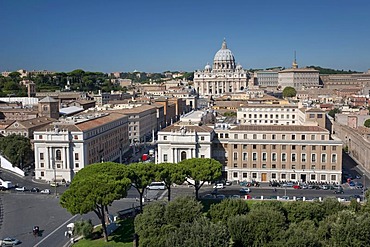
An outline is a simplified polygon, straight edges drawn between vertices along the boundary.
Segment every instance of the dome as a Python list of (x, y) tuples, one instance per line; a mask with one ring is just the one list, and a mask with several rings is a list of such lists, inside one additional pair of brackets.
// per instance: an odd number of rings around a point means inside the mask
[(234, 56), (231, 51), (227, 47), (226, 41), (224, 40), (222, 44), (222, 48), (215, 54), (214, 59), (215, 63), (217, 61), (235, 61)]
[(236, 67), (237, 70), (241, 70), (242, 68), (242, 67), (239, 63)]
[(206, 67), (205, 65), (205, 70), (211, 70), (211, 66), (207, 63)]
[(231, 51), (227, 47), (226, 41), (224, 39), (221, 49), (214, 55), (213, 69), (217, 71), (227, 71), (234, 70), (235, 68), (235, 61), (234, 56)]

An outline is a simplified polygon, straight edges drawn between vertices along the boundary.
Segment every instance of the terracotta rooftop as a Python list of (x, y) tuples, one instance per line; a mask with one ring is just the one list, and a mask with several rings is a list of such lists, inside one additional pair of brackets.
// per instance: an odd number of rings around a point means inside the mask
[(187, 131), (188, 130), (189, 130), (193, 132), (207, 132), (211, 133), (213, 130), (214, 129), (207, 126), (199, 126), (193, 125), (185, 126), (175, 125), (171, 125), (161, 130), (161, 132), (165, 132), (180, 131), (182, 127), (185, 127)]
[(25, 120), (18, 121), (18, 123), (27, 128), (38, 126), (42, 126), (48, 123), (51, 123), (55, 121), (55, 119), (53, 119), (45, 117), (40, 117), (36, 118)]
[(321, 127), (317, 126), (313, 126), (293, 125), (240, 125), (230, 130), (235, 131), (263, 131), (284, 132), (291, 131), (296, 132), (327, 132), (327, 130)]
[(107, 115), (100, 117), (76, 124), (76, 126), (79, 130), (84, 131), (95, 128), (102, 125), (106, 124), (110, 122), (113, 122), (121, 118), (125, 117), (127, 117), (122, 114), (114, 112), (109, 112)]
[(156, 106), (146, 105), (143, 105), (129, 109), (122, 109), (112, 110), (108, 111), (111, 112), (123, 114), (138, 114), (145, 111), (152, 109), (156, 109)]

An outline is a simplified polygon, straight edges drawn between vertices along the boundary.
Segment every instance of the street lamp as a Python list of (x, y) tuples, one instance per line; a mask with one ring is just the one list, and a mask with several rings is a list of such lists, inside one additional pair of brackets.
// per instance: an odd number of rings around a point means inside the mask
[(366, 202), (365, 194), (366, 184), (366, 177), (364, 173), (363, 176), (363, 202)]

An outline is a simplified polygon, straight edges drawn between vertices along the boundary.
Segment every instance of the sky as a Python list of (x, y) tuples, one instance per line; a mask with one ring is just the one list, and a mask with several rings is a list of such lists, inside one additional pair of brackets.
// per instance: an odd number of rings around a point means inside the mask
[(370, 69), (370, 0), (313, 0), (309, 1), (287, 0), (228, 0), (95, 0), (0, 0), (0, 71), (14, 71), (20, 69), (32, 70), (71, 71), (75, 69), (90, 71), (112, 72), (117, 71), (129, 72), (134, 70), (148, 72), (179, 71), (192, 71), (203, 68), (208, 63), (212, 64), (214, 55), (221, 47), (222, 42), (225, 37), (229, 49), (233, 52), (236, 62), (247, 68), (266, 68), (278, 66), (290, 67), (296, 50), (299, 67), (314, 65), (329, 68), (362, 71)]

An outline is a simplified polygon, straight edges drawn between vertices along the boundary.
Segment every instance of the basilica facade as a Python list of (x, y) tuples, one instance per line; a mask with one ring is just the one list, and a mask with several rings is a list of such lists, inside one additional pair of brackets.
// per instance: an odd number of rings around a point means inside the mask
[(243, 69), (241, 65), (236, 65), (234, 56), (232, 52), (227, 47), (226, 41), (224, 39), (221, 49), (215, 54), (212, 68), (208, 63), (203, 70), (198, 70), (194, 72), (194, 85), (195, 89), (200, 96), (214, 96), (212, 95), (220, 96), (228, 93), (232, 93), (244, 91), (247, 89), (250, 77), (247, 70)]

